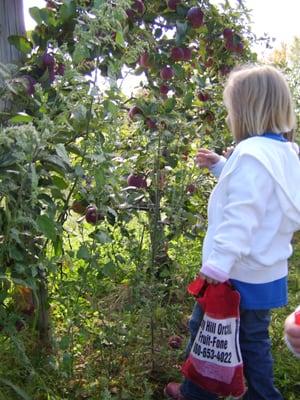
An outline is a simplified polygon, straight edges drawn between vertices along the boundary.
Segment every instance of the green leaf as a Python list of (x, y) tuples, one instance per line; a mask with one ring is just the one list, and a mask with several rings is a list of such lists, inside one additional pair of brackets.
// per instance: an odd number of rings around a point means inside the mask
[(104, 185), (105, 181), (105, 175), (102, 169), (98, 169), (95, 173), (95, 178), (97, 189), (101, 189)]
[(105, 4), (106, 0), (94, 0), (94, 8), (98, 9), (103, 5)]
[(182, 44), (185, 40), (187, 32), (188, 26), (188, 25), (186, 22), (182, 23), (177, 21), (176, 26), (176, 34), (175, 41), (177, 45), (178, 45)]
[(33, 121), (33, 117), (23, 112), (19, 112), (19, 113), (9, 119), (9, 122), (13, 124), (18, 123), (28, 123)]
[(85, 245), (81, 245), (77, 253), (77, 258), (85, 260), (88, 260), (90, 257), (90, 253), (88, 247)]
[(62, 337), (60, 341), (59, 346), (61, 350), (67, 350), (70, 344), (70, 342), (71, 340), (69, 335), (66, 335)]
[(67, 170), (66, 166), (62, 159), (59, 156), (55, 155), (50, 155), (52, 156), (47, 156), (42, 159), (42, 161), (44, 161), (48, 164), (47, 166), (49, 170), (53, 170), (63, 175), (64, 175)]
[(106, 232), (102, 231), (98, 231), (97, 233), (93, 232), (90, 236), (98, 242), (102, 244), (109, 243), (113, 242), (112, 241), (112, 239)]
[(88, 48), (82, 44), (76, 44), (75, 49), (73, 53), (72, 59), (75, 64), (79, 64), (80, 62), (84, 60), (90, 56), (90, 53)]
[(68, 154), (63, 144), (59, 143), (55, 148), (57, 154), (62, 160), (66, 165), (70, 166), (70, 162), (69, 159)]
[(46, 237), (54, 242), (56, 238), (56, 229), (54, 221), (51, 219), (45, 214), (43, 215), (38, 216), (37, 220), (37, 224), (39, 229)]
[(0, 168), (6, 168), (12, 166), (16, 163), (17, 159), (17, 157), (16, 156), (11, 154), (12, 153), (6, 153), (0, 156)]
[(187, 108), (190, 108), (194, 99), (194, 94), (192, 92), (188, 92), (185, 96), (183, 100), (184, 103)]
[(66, 189), (68, 187), (68, 183), (60, 176), (54, 175), (52, 178), (53, 184), (57, 187), (62, 190)]
[(83, 177), (85, 174), (85, 172), (81, 165), (76, 165), (74, 171), (76, 176), (81, 177)]
[(43, 21), (41, 16), (40, 9), (37, 7), (32, 7), (30, 8), (29, 9), (29, 13), (32, 18), (36, 21), (38, 25), (42, 24)]
[(5, 385), (10, 387), (10, 388), (14, 390), (14, 392), (24, 400), (32, 400), (32, 398), (27, 395), (25, 391), (18, 386), (13, 383), (10, 381), (6, 379), (0, 377), (0, 382)]
[(60, 7), (59, 11), (61, 20), (64, 22), (65, 22), (72, 18), (76, 16), (76, 6), (73, 0), (64, 0), (64, 4)]
[(166, 113), (167, 113), (171, 112), (174, 108), (176, 104), (176, 101), (174, 97), (170, 97), (172, 98), (168, 98), (164, 104), (164, 108)]
[(118, 268), (117, 266), (114, 262), (110, 261), (104, 265), (102, 269), (103, 274), (111, 278), (113, 278), (116, 274), (117, 270), (118, 272)]
[(24, 255), (16, 246), (12, 245), (11, 245), (9, 249), (9, 253), (11, 258), (17, 261), (21, 261), (24, 260)]
[(30, 168), (31, 172), (31, 182), (32, 192), (35, 192), (38, 186), (38, 183), (39, 179), (37, 173), (36, 168), (34, 164), (31, 164)]
[(123, 38), (123, 33), (120, 31), (119, 30), (116, 34), (115, 40), (117, 44), (121, 47), (124, 47), (125, 45), (124, 36)]
[(22, 36), (14, 35), (12, 35), (8, 37), (8, 40), (10, 44), (15, 46), (17, 50), (18, 50), (23, 53), (30, 53), (32, 49), (32, 44), (26, 37)]

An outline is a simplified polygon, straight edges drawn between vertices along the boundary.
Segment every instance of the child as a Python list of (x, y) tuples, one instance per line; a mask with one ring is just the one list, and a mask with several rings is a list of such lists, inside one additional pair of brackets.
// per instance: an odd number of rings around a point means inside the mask
[(300, 358), (300, 324), (298, 320), (300, 316), (299, 314), (297, 318), (295, 318), (296, 313), (298, 313), (300, 313), (300, 307), (298, 307), (295, 312), (291, 314), (286, 318), (284, 328), (285, 340), (288, 347), (293, 353), (297, 358)]
[[(196, 162), (201, 166), (207, 166), (213, 169), (215, 174), (220, 174), (219, 180), (209, 199), (208, 208), (208, 226), (203, 245), (201, 275), (210, 283), (215, 284), (229, 280), (240, 293), (240, 344), (248, 390), (243, 398), (249, 400), (282, 400), (282, 396), (274, 386), (270, 339), (268, 331), (270, 320), (270, 310), (275, 307), (281, 307), (287, 303), (287, 261), (292, 252), (291, 241), (294, 232), (300, 228), (300, 161), (292, 143), (288, 142), (284, 135), (291, 132), (295, 126), (295, 118), (290, 91), (282, 73), (270, 66), (248, 66), (231, 72), (224, 90), (224, 102), (228, 112), (228, 123), (237, 145), (227, 161), (209, 150), (200, 149)], [(173, 382), (168, 384), (165, 389), (165, 394), (171, 398), (179, 400), (216, 400), (219, 396), (203, 390), (186, 378), (181, 385)], [(200, 307), (196, 304), (189, 324), (192, 344), (200, 324), (202, 313)]]

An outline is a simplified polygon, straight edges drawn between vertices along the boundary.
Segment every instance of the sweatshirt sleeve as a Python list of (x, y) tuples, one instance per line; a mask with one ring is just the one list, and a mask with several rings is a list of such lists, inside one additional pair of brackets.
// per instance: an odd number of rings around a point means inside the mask
[(272, 195), (274, 188), (273, 180), (267, 171), (260, 162), (253, 157), (245, 155), (240, 157), (235, 169), (228, 177), (227, 193), (227, 200), (223, 212), (223, 218), (217, 229), (214, 237), (212, 250), (205, 263), (202, 267), (201, 272), (207, 276), (217, 280), (223, 282), (230, 278), (230, 271), (236, 261), (249, 254), (251, 247), (252, 238), (258, 228), (261, 221), (265, 213), (268, 202), (268, 198)]
[(212, 165), (209, 169), (212, 174), (217, 178), (219, 177), (227, 160), (226, 159), (224, 156), (220, 156), (220, 158), (218, 162)]

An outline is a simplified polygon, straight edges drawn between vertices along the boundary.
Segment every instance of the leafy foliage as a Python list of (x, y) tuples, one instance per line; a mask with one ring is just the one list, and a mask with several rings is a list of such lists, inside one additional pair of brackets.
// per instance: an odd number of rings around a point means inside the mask
[[(186, 335), (190, 300), (185, 298), (185, 285), (197, 271), (206, 218), (206, 201), (215, 182), (206, 171), (196, 170), (193, 159), (199, 146), (208, 146), (221, 152), (232, 140), (225, 124), (225, 113), (222, 103), (222, 87), (227, 73), (236, 65), (257, 58), (249, 49), (254, 38), (248, 27), (247, 13), (241, 4), (234, 9), (227, 1), (219, 9), (209, 1), (179, 1), (174, 10), (168, 2), (152, 1), (52, 0), (43, 9), (33, 8), (29, 11), (38, 25), (27, 37), (11, 37), (9, 41), (25, 54), (23, 67), (1, 66), (1, 96), (10, 106), (1, 113), (0, 144), (0, 223), (1, 235), (0, 264), (1, 300), (0, 311), (2, 365), (14, 364), (9, 371), (0, 370), (0, 383), (7, 399), (15, 397), (41, 399), (52, 398), (150, 399), (161, 397), (163, 382), (179, 376), (178, 369), (182, 357), (180, 351), (169, 352), (166, 338), (172, 334)], [(141, 86), (128, 97), (121, 90), (127, 75), (134, 76)], [(191, 7), (201, 8), (204, 20), (191, 21), (187, 16)]]

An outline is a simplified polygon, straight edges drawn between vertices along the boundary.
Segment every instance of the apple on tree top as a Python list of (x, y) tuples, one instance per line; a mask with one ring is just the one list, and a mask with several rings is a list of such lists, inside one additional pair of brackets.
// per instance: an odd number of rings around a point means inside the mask
[(159, 89), (160, 89), (160, 93), (163, 95), (167, 95), (170, 89), (169, 86), (168, 86), (164, 84), (162, 84)]
[(132, 4), (131, 8), (126, 10), (126, 13), (129, 19), (132, 20), (139, 15), (140, 15), (144, 14), (145, 10), (145, 6), (142, 0), (134, 0)]
[(28, 95), (33, 95), (35, 92), (35, 84), (37, 83), (35, 79), (32, 76), (28, 75), (23, 75), (23, 77), (26, 81), (26, 91)]
[(86, 208), (85, 218), (88, 223), (93, 224), (94, 224), (100, 221), (104, 220), (104, 215), (100, 212), (98, 210), (96, 206), (92, 205), (91, 205)]
[(160, 76), (162, 80), (171, 80), (173, 78), (174, 74), (173, 69), (169, 66), (164, 66), (160, 71)]
[(55, 61), (55, 60), (52, 54), (45, 52), (42, 56), (42, 63), (44, 67), (54, 67)]
[(184, 53), (182, 48), (178, 47), (175, 47), (171, 49), (171, 55), (170, 55), (172, 60), (175, 61), (180, 61), (184, 59)]
[(198, 99), (203, 102), (204, 102), (208, 101), (210, 97), (208, 93), (202, 90), (200, 90), (197, 94)]
[(155, 130), (157, 127), (156, 121), (152, 120), (154, 119), (148, 118), (146, 120), (146, 124), (149, 129), (151, 130)]
[(200, 7), (191, 7), (187, 13), (187, 18), (188, 20), (191, 24), (193, 28), (198, 28), (202, 26), (203, 25), (203, 21), (204, 15)]
[(171, 10), (176, 11), (177, 5), (179, 5), (181, 2), (181, 0), (168, 0), (167, 3), (168, 8)]
[(228, 39), (229, 38), (233, 38), (234, 33), (233, 33), (232, 29), (228, 28), (226, 28), (223, 30), (223, 34), (224, 38)]
[(134, 174), (130, 174), (127, 179), (127, 184), (130, 186), (138, 188), (147, 188), (146, 176), (140, 174), (136, 174), (132, 173)]
[(129, 111), (128, 114), (129, 118), (132, 120), (134, 120), (136, 115), (140, 114), (143, 115), (143, 113), (141, 109), (137, 106), (132, 106)]
[(149, 68), (150, 64), (149, 59), (149, 54), (146, 52), (144, 52), (139, 58), (139, 63), (141, 67), (145, 68)]
[(182, 49), (183, 53), (184, 57), (183, 55), (183, 60), (185, 61), (189, 61), (192, 57), (192, 51), (191, 49), (187, 47), (183, 47)]

